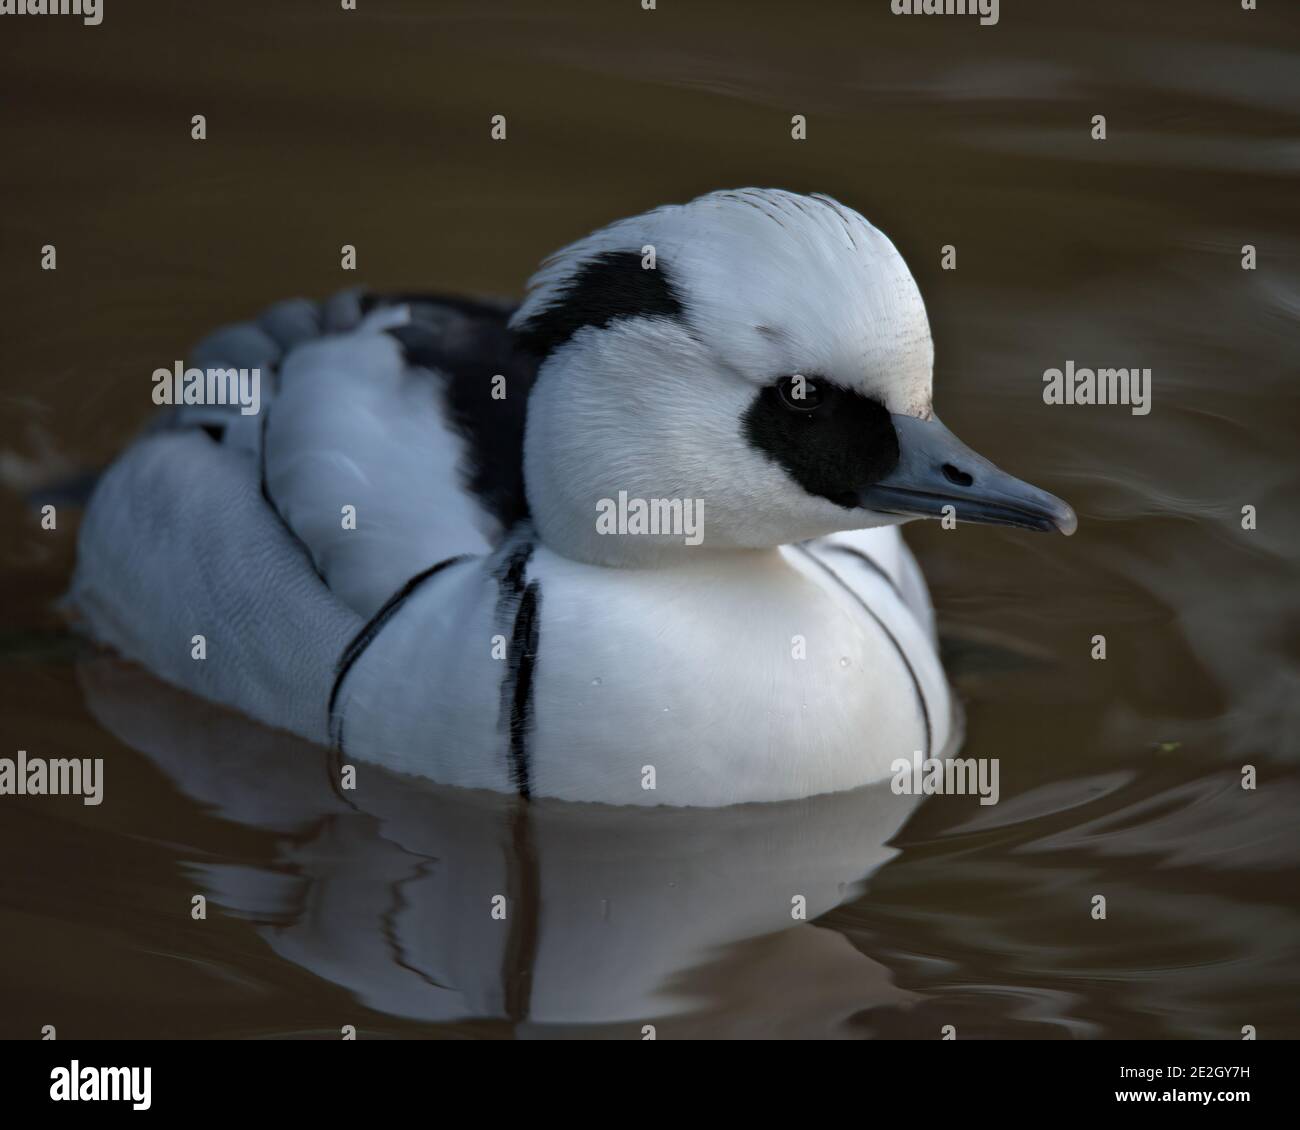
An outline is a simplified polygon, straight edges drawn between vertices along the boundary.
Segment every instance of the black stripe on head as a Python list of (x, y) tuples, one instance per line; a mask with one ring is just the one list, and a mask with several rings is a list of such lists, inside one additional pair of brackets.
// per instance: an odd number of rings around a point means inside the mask
[(807, 388), (815, 391), (816, 407), (796, 408), (782, 391), (782, 382), (763, 388), (742, 418), (741, 430), (749, 444), (776, 462), (805, 490), (847, 508), (857, 507), (859, 491), (891, 473), (899, 459), (899, 443), (887, 409), (879, 402), (816, 377), (807, 377)]
[(661, 266), (643, 269), (641, 253), (634, 251), (603, 253), (585, 262), (576, 273), (562, 284), (557, 295), (518, 328), (517, 336), (521, 345), (539, 358), (544, 358), (571, 339), (581, 329), (588, 326), (603, 328), (620, 319), (652, 317), (684, 322), (684, 308), (674, 287)]

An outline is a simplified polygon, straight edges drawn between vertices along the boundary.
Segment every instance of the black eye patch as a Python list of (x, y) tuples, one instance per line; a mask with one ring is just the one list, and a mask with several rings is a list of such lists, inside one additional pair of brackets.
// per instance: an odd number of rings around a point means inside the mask
[(859, 491), (887, 476), (897, 466), (900, 446), (887, 409), (879, 402), (810, 375), (805, 381), (816, 390), (816, 404), (812, 409), (792, 410), (789, 376), (762, 389), (742, 418), (742, 433), (751, 445), (779, 464), (806, 491), (848, 508), (857, 507)]

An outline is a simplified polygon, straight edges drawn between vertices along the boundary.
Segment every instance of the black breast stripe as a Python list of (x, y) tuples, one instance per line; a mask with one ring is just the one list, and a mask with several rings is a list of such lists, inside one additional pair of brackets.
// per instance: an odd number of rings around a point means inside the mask
[(492, 572), (498, 583), (498, 598), (496, 612), (496, 623), (502, 627), (515, 611), (524, 593), (527, 568), (535, 547), (531, 541), (525, 540), (515, 545)]
[(336, 706), (338, 697), (348, 673), (386, 624), (392, 618), (405, 602), (423, 583), (449, 566), (468, 559), (468, 555), (459, 555), (439, 562), (408, 580), (403, 587), (391, 596), (345, 648), (336, 665), (336, 674), (328, 703), (328, 713), (330, 733), (335, 745), (342, 751), (342, 720), (336, 717)]
[(509, 741), (511, 778), (519, 795), (526, 800), (531, 796), (531, 769), (528, 745), (533, 727), (533, 693), (536, 665), (540, 647), (540, 619), (541, 591), (540, 582), (534, 581), (527, 585), (519, 604), (509, 649), (507, 677), (510, 703)]
[(904, 598), (893, 577), (876, 561), (855, 547), (831, 542), (829, 548), (852, 556), (856, 558), (878, 575), (888, 584), (902, 602)]
[(897, 651), (912, 681), (925, 732), (925, 757), (930, 758), (932, 747), (932, 729), (928, 706), (917, 675), (904, 650), (895, 636), (858, 593), (853, 590), (836, 571), (814, 553), (801, 544), (795, 547), (828, 574), (836, 583), (852, 596), (876, 623), (888, 638)]
[(499, 690), (498, 728), (506, 737), (509, 776), (519, 795), (526, 799), (531, 795), (531, 774), (529, 742), (533, 726), (533, 684), (540, 637), (540, 611), (541, 589), (539, 581), (527, 582), (527, 573), (535, 545), (525, 534), (507, 551), (492, 572), (498, 583), (498, 596), (495, 617), (496, 630), (503, 632), (509, 627), (510, 634), (504, 671)]

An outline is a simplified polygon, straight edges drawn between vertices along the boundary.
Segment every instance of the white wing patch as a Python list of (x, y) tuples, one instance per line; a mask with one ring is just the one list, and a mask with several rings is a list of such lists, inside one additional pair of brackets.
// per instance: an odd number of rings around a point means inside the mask
[(385, 311), (382, 321), (367, 320), (355, 333), (317, 339), (292, 351), (283, 365), (278, 394), (269, 406), (264, 455), (267, 492), (283, 519), (310, 550), (319, 572), (344, 602), (367, 617), (413, 575), (448, 557), (487, 552), (491, 548), (492, 522), (465, 488), (462, 473), (466, 454), (464, 441), (445, 417), (441, 375), (406, 365), (400, 346), (380, 328), (404, 317), (403, 309)]

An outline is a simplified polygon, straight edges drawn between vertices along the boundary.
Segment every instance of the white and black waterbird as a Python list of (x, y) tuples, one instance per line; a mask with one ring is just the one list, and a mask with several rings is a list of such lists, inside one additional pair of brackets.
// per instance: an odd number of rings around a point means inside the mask
[(615, 804), (727, 805), (840, 791), (887, 777), (894, 759), (949, 753), (960, 739), (923, 579), (896, 526), (953, 507), (957, 520), (1072, 533), (1077, 520), (1066, 503), (1001, 471), (956, 440), (931, 410), (933, 345), (921, 294), (895, 246), (859, 214), (827, 197), (752, 189), (715, 193), (612, 224), (549, 258), (516, 310), (467, 300), (344, 293), (321, 305), (295, 300), (209, 337), (190, 360), (199, 369), (257, 368), (266, 375), (257, 416), (219, 405), (183, 407), (127, 450), (100, 480), (83, 525), (71, 602), (89, 633), (173, 683), (339, 750), (347, 763), (371, 761), (454, 785)]

